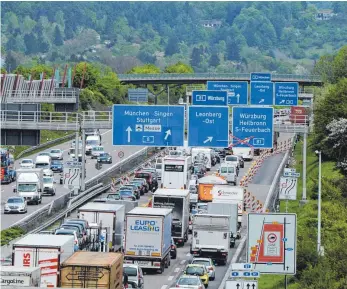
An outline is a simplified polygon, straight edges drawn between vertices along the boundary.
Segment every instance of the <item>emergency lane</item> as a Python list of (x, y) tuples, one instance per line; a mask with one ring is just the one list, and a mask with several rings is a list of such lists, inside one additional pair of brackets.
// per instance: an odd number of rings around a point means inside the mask
[[(55, 172), (54, 176), (56, 183), (56, 196), (43, 196), (41, 205), (28, 205), (28, 210), (27, 214), (4, 214), (4, 205), (9, 197), (17, 195), (12, 191), (15, 187), (15, 182), (6, 185), (2, 185), (1, 200), (1, 228), (6, 229), (23, 218), (32, 213), (68, 192), (68, 189), (65, 189), (64, 186), (59, 184), (60, 174)], [(132, 146), (120, 148), (112, 146), (112, 134), (110, 129), (106, 131), (102, 132), (102, 145), (104, 146), (105, 152), (112, 154), (112, 164), (102, 164), (102, 168), (99, 170), (95, 167), (96, 159), (91, 159), (91, 156), (86, 156), (86, 181), (99, 174), (100, 174), (107, 169), (115, 165), (122, 160), (130, 156), (143, 148), (138, 146)], [(42, 151), (49, 151), (52, 149), (62, 149), (64, 152), (64, 162), (70, 159), (68, 152), (71, 146), (72, 140), (70, 141)], [(15, 161), (15, 168), (19, 169), (22, 158)], [(23, 158), (27, 158), (35, 160), (38, 153)], [(121, 160), (118, 155), (118, 154), (121, 150), (124, 154)]]

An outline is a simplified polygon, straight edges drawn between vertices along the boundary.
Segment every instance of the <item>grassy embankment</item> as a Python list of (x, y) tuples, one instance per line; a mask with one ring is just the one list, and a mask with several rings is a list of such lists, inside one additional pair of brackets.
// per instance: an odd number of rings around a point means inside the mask
[[(302, 178), (299, 177), (297, 201), (288, 201), (288, 213), (296, 213), (298, 222), (297, 247), (297, 276), (288, 276), (288, 289), (296, 289), (303, 288), (302, 282), (306, 283), (308, 278), (316, 279), (312, 276), (319, 274), (319, 269), (310, 268), (313, 262), (317, 262), (316, 250), (317, 230), (317, 205), (318, 183), (318, 158), (311, 147), (311, 140), (309, 137), (307, 153), (307, 199), (310, 201), (304, 206), (300, 206), (299, 201), (302, 197)], [(341, 229), (346, 226), (346, 220), (347, 212), (343, 204), (337, 205), (337, 202), (343, 201), (343, 192), (335, 185), (341, 182), (344, 177), (335, 167), (335, 163), (327, 161), (322, 163), (322, 244), (325, 248), (325, 259), (328, 259), (329, 250), (334, 251), (333, 246), (337, 246), (339, 240), (333, 236), (339, 235)], [(259, 283), (258, 287), (261, 289), (284, 289), (284, 275), (262, 275), (259, 279)], [(295, 169), (302, 175), (302, 143), (300, 140), (296, 146), (294, 155), (296, 160)], [(283, 214), (286, 208), (285, 201), (281, 201), (280, 210)], [(327, 277), (322, 274), (323, 279)]]

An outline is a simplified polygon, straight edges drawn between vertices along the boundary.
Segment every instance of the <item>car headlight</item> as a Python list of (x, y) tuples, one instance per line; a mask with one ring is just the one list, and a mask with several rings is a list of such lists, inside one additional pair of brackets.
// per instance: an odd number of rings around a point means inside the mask
[(5, 209), (9, 209), (9, 205), (6, 204), (5, 207)]

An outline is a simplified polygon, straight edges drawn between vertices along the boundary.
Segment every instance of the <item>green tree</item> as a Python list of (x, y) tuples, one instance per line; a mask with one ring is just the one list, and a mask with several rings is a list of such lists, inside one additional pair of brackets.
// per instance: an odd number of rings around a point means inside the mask
[(21, 22), (21, 31), (23, 34), (27, 34), (31, 33), (36, 24), (36, 21), (33, 20), (29, 17), (31, 16), (25, 16), (23, 20), (23, 22)]
[(38, 40), (35, 34), (33, 33), (29, 33), (31, 34), (26, 34), (24, 37), (24, 41), (26, 48), (26, 53), (29, 54), (33, 54), (38, 52)]
[(173, 37), (170, 37), (165, 49), (165, 54), (166, 56), (170, 56), (176, 53), (179, 53), (179, 39), (175, 36), (171, 36)]
[(340, 79), (343, 78), (347, 78), (347, 45), (345, 45), (339, 50), (337, 54), (334, 58), (333, 63), (333, 73), (335, 82)]
[(202, 60), (202, 53), (200, 49), (196, 47), (194, 47), (192, 51), (191, 59), (190, 64), (194, 67), (195, 67), (199, 66)]
[(4, 23), (8, 24), (7, 25), (6, 29), (10, 34), (14, 34), (19, 27), (19, 23), (18, 18), (16, 14), (12, 12), (9, 12), (5, 14), (4, 19)]
[(160, 68), (159, 68), (152, 64), (146, 64), (142, 66), (137, 66), (128, 71), (127, 74), (156, 74), (160, 73)]
[[(89, 63), (83, 62), (81, 62), (76, 65), (76, 71), (73, 82), (74, 87), (80, 87), (82, 79), (84, 74), (83, 88), (90, 87), (94, 87), (97, 81), (100, 77), (100, 69), (95, 66), (95, 65)], [(85, 66), (86, 67), (85, 74), (84, 72)]]
[(182, 62), (177, 62), (176, 64), (170, 65), (165, 68), (164, 72), (167, 73), (172, 73), (185, 74), (190, 74), (194, 73), (194, 71), (192, 67)]
[(215, 67), (216, 67), (220, 64), (220, 60), (219, 57), (217, 53), (212, 53), (212, 54), (209, 60), (209, 65)]
[(43, 34), (41, 34), (38, 38), (38, 52), (45, 53), (49, 51), (50, 47), (50, 43), (47, 37)]
[(110, 101), (113, 103), (124, 103), (124, 96), (121, 91), (120, 89), (121, 85), (119, 80), (117, 76), (114, 72), (109, 72), (97, 80), (95, 87), (96, 89)]
[(64, 44), (64, 42), (62, 34), (60, 29), (58, 25), (56, 25), (54, 32), (54, 38), (53, 42), (56, 46), (60, 46)]

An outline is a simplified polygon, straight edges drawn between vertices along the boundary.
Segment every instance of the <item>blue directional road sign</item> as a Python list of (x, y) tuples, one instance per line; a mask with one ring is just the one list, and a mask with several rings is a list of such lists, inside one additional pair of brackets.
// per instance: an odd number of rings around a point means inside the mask
[(220, 106), (227, 105), (228, 103), (228, 93), (227, 91), (219, 90), (214, 90), (216, 91), (210, 90), (203, 90), (199, 91), (192, 91), (192, 104), (195, 105), (216, 105)]
[(184, 106), (148, 106), (126, 105), (113, 105), (113, 145), (134, 146), (154, 146), (158, 147), (175, 146), (183, 146), (184, 142)]
[(138, 88), (136, 89), (128, 89), (128, 98), (130, 102), (143, 102), (147, 103), (148, 101), (148, 89)]
[(273, 148), (273, 126), (274, 112), (273, 108), (269, 107), (233, 107), (232, 116), (233, 114), (232, 129), (232, 134), (233, 138), (232, 142), (234, 147), (251, 147), (255, 148), (268, 149)]
[(190, 106), (188, 113), (189, 117), (188, 132), (188, 146), (195, 147), (228, 147), (229, 131), (229, 108), (226, 106)]
[(271, 82), (272, 77), (271, 74), (272, 73), (251, 73), (250, 75), (250, 79), (251, 83), (253, 81), (259, 81), (263, 82), (266, 81)]
[(272, 82), (251, 82), (250, 85), (250, 104), (253, 105), (263, 105), (261, 106), (268, 105), (273, 105), (274, 86)]
[(276, 82), (275, 85), (275, 105), (286, 106), (294, 106), (298, 105), (298, 96), (299, 84), (296, 82)]
[(207, 89), (210, 90), (226, 90), (228, 93), (228, 104), (231, 105), (241, 105), (248, 104), (248, 82), (246, 81), (238, 81), (240, 82), (234, 81), (208, 81), (207, 84)]

